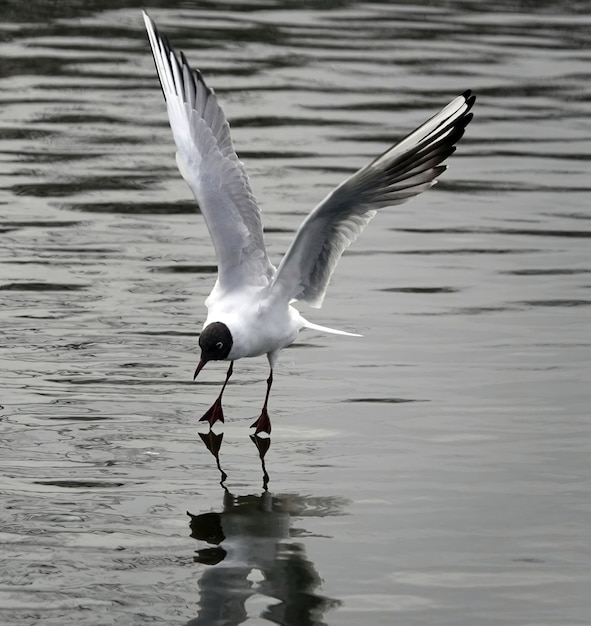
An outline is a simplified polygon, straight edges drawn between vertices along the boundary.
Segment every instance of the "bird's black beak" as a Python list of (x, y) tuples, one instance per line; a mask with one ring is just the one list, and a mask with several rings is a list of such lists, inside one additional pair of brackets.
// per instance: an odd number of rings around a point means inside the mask
[(199, 373), (209, 360), (202, 358), (199, 362), (196, 368), (194, 373), (193, 380), (195, 380)]

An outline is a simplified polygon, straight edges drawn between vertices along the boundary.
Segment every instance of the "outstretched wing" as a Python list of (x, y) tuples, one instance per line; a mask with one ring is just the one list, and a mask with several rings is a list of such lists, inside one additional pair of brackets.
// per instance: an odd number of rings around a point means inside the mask
[(465, 128), (472, 118), (470, 111), (476, 98), (467, 90), (429, 120), (397, 144), (339, 185), (313, 210), (300, 226), (290, 247), (281, 262), (271, 288), (288, 298), (307, 302), (314, 307), (321, 307), (332, 274), (345, 248), (353, 242), (374, 216), (377, 209), (400, 204), (434, 185), (438, 176), (447, 168), (441, 163), (455, 151), (455, 145), (462, 136)]
[(216, 253), (218, 265), (218, 286), (224, 290), (244, 285), (268, 285), (275, 271), (268, 258), (264, 243), (260, 209), (252, 192), (243, 165), (236, 155), (231, 138), (229, 125), (213, 91), (206, 86), (200, 72), (192, 70), (183, 54), (179, 58), (166, 39), (160, 35), (155, 24), (144, 11), (144, 20), (156, 67), (166, 102), (169, 120), (177, 148), (176, 161), (181, 174), (192, 190), (208, 228)]

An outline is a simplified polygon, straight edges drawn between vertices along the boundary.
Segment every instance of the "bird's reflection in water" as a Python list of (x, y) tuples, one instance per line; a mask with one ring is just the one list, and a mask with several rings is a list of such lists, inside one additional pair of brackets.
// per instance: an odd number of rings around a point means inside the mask
[(189, 513), (191, 534), (194, 539), (210, 544), (196, 551), (195, 561), (206, 566), (199, 580), (200, 598), (198, 616), (188, 622), (186, 626), (211, 625), (230, 626), (237, 625), (256, 615), (272, 623), (287, 626), (320, 626), (326, 623), (324, 617), (328, 610), (339, 605), (339, 601), (319, 594), (321, 578), (306, 554), (304, 545), (293, 538), (307, 535), (306, 530), (291, 527), (294, 518), (342, 515), (347, 501), (336, 497), (310, 497), (294, 494), (274, 495), (266, 489), (268, 477), (264, 464), (264, 456), (270, 445), (269, 438), (254, 437), (263, 467), (264, 490), (261, 495), (234, 496), (223, 484), (227, 477), (219, 465), (219, 452), (224, 434), (200, 435), (203, 441), (215, 458), (222, 475), (223, 496), (221, 512)]
[(215, 458), (217, 467), (220, 472), (221, 476), (220, 484), (223, 485), (227, 478), (227, 475), (221, 467), (219, 456), (224, 434), (223, 432), (217, 433), (211, 429), (206, 433), (198, 432), (199, 436), (206, 447)]
[[(221, 475), (221, 479), (220, 483), (222, 487), (227, 479), (227, 474), (222, 468), (220, 462), (219, 454), (223, 440), (224, 432), (215, 432), (212, 428), (207, 433), (199, 432), (199, 436), (206, 447), (215, 458), (217, 467)], [(271, 445), (271, 438), (265, 434), (261, 435), (251, 435), (250, 438), (258, 450), (263, 474), (263, 489), (267, 491), (269, 480), (269, 476), (266, 469), (265, 460), (265, 456)]]
[(269, 480), (269, 476), (266, 469), (265, 460), (265, 456), (270, 447), (271, 442), (271, 438), (263, 435), (263, 436), (255, 434), (250, 436), (251, 441), (254, 443), (258, 451), (261, 462), (261, 466), (263, 474), (263, 489), (266, 491), (268, 487)]

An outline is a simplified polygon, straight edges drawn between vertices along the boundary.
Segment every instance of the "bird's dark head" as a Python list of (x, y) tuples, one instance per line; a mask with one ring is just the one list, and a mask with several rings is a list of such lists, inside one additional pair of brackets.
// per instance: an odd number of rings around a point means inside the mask
[(223, 322), (213, 322), (204, 328), (199, 337), (199, 345), (201, 349), (201, 359), (195, 371), (194, 379), (209, 360), (223, 360), (227, 358), (231, 350), (233, 343), (233, 339), (229, 329)]

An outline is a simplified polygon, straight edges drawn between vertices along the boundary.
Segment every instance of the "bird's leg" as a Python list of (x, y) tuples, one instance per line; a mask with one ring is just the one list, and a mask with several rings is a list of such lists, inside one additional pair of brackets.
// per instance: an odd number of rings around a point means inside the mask
[(211, 427), (218, 420), (224, 423), (224, 418), (221, 401), (223, 393), (230, 378), (233, 372), (233, 360), (231, 362), (227, 372), (226, 378), (218, 397), (208, 411), (201, 417), (199, 421), (208, 421)]
[(267, 389), (264, 403), (262, 409), (260, 417), (250, 426), (255, 428), (255, 435), (261, 432), (266, 432), (269, 436), (271, 433), (271, 424), (270, 419), (268, 415), (267, 408), (268, 401), (273, 380), (273, 369), (271, 369), (270, 374), (267, 380)]

